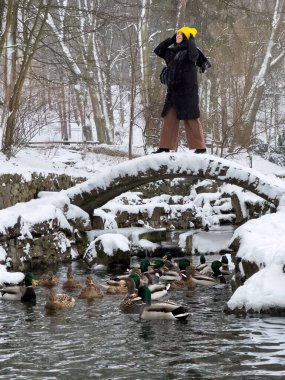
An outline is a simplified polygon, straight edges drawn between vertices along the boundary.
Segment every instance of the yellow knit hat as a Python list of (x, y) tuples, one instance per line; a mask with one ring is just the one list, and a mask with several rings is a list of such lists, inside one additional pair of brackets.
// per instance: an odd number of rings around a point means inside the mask
[(187, 40), (188, 39), (190, 38), (190, 34), (191, 34), (195, 37), (197, 33), (197, 29), (195, 28), (185, 27), (183, 27), (178, 30), (177, 30), (176, 34), (181, 32), (182, 33), (186, 36)]

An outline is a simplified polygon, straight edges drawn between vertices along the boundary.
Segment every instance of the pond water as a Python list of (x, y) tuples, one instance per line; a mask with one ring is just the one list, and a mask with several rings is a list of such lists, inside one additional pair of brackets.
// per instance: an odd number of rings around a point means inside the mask
[[(120, 312), (118, 306), (123, 296), (119, 295), (105, 295), (103, 299), (92, 302), (77, 299), (74, 309), (63, 310), (51, 315), (47, 314), (44, 308), (48, 293), (47, 289), (36, 287), (37, 301), (35, 306), (14, 302), (0, 301), (0, 379), (47, 379), (139, 379), (231, 379), (235, 378), (246, 379), (285, 379), (285, 320), (281, 318), (239, 317), (223, 314), (223, 309), (231, 294), (230, 285), (223, 288), (211, 288), (199, 287), (192, 291), (171, 291), (167, 298), (184, 304), (191, 314), (186, 322), (166, 321), (141, 321), (138, 315), (125, 315)], [(86, 274), (90, 274), (90, 269), (83, 263), (75, 261), (72, 265), (76, 277), (84, 284)], [(67, 266), (61, 266), (56, 270), (62, 284), (66, 277)], [(102, 282), (108, 277), (108, 274), (92, 274), (97, 281)], [(73, 292), (75, 298), (80, 292)]]

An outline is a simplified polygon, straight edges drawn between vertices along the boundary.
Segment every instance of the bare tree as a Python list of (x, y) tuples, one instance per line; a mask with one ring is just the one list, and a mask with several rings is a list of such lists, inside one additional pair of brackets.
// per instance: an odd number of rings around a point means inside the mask
[(284, 60), (285, 54), (284, 47), (281, 51), (274, 52), (276, 46), (278, 34), (280, 28), (284, 22), (285, 6), (284, 0), (275, 0), (274, 8), (271, 21), (271, 26), (268, 40), (266, 41), (267, 45), (260, 63), (256, 74), (251, 82), (251, 86), (246, 83), (245, 90), (245, 95), (246, 101), (243, 108), (243, 114), (244, 126), (241, 131), (240, 136), (243, 138), (239, 139), (242, 146), (246, 146), (251, 143), (251, 139), (254, 125), (264, 92), (268, 78), (273, 69)]
[[(214, 0), (210, 2), (198, 2), (194, 0), (166, 0), (162, 3), (156, 0), (103, 0), (49, 0), (18, 0), (0, 0), (0, 58), (1, 62), (0, 85), (3, 89), (4, 105), (1, 109), (1, 124), (4, 130), (2, 149), (8, 157), (17, 149), (15, 139), (23, 141), (33, 135), (36, 128), (57, 119), (51, 126), (60, 125), (62, 140), (70, 139), (72, 125), (83, 133), (83, 141), (97, 140), (104, 143), (127, 141), (130, 159), (133, 154), (133, 139), (135, 128), (141, 128), (145, 140), (144, 145), (146, 153), (149, 146), (156, 145), (159, 137), (161, 120), (160, 115), (166, 89), (158, 80), (163, 63), (153, 53), (153, 49), (159, 42), (173, 34), (177, 28), (185, 24), (198, 28), (196, 43), (206, 53), (213, 66), (206, 74), (199, 75), (202, 118), (213, 153), (225, 155), (229, 149), (233, 153), (252, 146), (256, 136), (265, 132), (265, 139), (277, 145), (277, 135), (280, 130), (279, 121), (284, 120), (278, 113), (282, 111), (281, 94), (281, 84), (284, 78), (284, 0), (260, 0), (254, 4), (249, 0)], [(40, 117), (31, 117), (33, 109)], [(276, 79), (277, 72), (280, 80)]]
[[(32, 18), (29, 18), (29, 12), (35, 8), (31, 6), (30, 0), (29, 2), (24, 1), (22, 5), (23, 17), (28, 17), (23, 19), (23, 30), (24, 46), (22, 52), (21, 61), (15, 82), (11, 84), (12, 90), (8, 92), (5, 101), (8, 105), (9, 112), (5, 126), (2, 144), (2, 151), (9, 159), (13, 153), (13, 146), (15, 139), (15, 130), (17, 118), (17, 114), (22, 94), (23, 87), (34, 55), (42, 37), (46, 21), (52, 0), (45, 1), (41, 0), (38, 5)], [(15, 32), (15, 22), (11, 33)], [(13, 58), (14, 63), (15, 58)]]

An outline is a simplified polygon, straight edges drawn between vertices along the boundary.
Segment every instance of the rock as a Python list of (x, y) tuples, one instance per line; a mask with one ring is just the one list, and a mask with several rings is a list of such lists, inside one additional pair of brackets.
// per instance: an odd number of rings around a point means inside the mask
[(198, 183), (198, 184), (194, 186), (195, 190), (198, 193), (196, 194), (205, 193), (215, 193), (218, 191), (219, 187), (216, 181), (210, 180), (205, 180)]
[(115, 267), (120, 266), (124, 269), (130, 268), (130, 243), (128, 239), (123, 235), (119, 234), (106, 233), (101, 235), (94, 240), (89, 246), (86, 251), (83, 258), (90, 266), (97, 265), (103, 265), (110, 269)]
[(280, 317), (284, 317), (285, 315), (285, 308), (276, 306), (277, 307), (271, 307), (264, 309), (262, 309), (259, 311), (251, 309), (246, 310), (245, 308), (246, 307), (230, 309), (227, 304), (224, 309), (224, 313), (227, 314), (233, 314), (237, 316), (255, 315), (258, 316), (262, 315), (264, 316), (268, 315), (269, 316)]

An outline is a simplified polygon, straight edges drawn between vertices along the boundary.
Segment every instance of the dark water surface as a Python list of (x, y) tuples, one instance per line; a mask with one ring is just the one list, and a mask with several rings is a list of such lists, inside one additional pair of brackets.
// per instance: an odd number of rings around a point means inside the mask
[[(0, 301), (0, 379), (21, 379), (25, 380), (42, 379), (167, 379), (269, 379), (285, 379), (285, 320), (281, 318), (238, 317), (225, 315), (222, 310), (231, 293), (231, 288), (227, 285), (223, 288), (210, 288), (200, 287), (193, 291), (171, 291), (168, 298), (186, 305), (191, 313), (187, 322), (163, 321), (141, 321), (137, 315), (125, 315), (120, 313), (118, 306), (123, 295), (105, 295), (103, 299), (91, 303), (77, 298), (75, 308), (59, 311), (49, 316), (44, 309), (48, 291), (40, 287), (36, 287), (37, 301), (36, 306), (28, 306), (21, 303)], [(74, 274), (84, 283), (86, 274), (90, 274), (90, 270), (82, 263), (73, 263)], [(57, 272), (62, 284), (66, 276), (66, 267), (62, 265)], [(103, 282), (107, 275), (93, 275), (96, 280)], [(80, 292), (73, 292), (75, 298)]]

